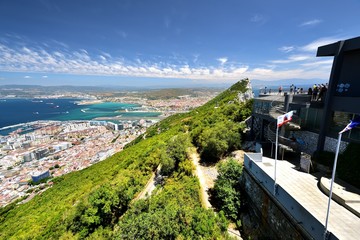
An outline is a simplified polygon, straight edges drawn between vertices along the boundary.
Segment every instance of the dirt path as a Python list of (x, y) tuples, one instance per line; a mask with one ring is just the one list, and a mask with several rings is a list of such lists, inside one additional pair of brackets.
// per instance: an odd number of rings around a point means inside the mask
[(151, 195), (152, 192), (155, 188), (155, 173), (152, 173), (152, 175), (148, 182), (147, 183), (144, 188), (137, 197), (133, 199), (136, 201), (137, 200), (146, 198), (146, 197)]
[[(215, 165), (211, 165), (207, 166), (200, 164), (200, 159), (199, 155), (195, 149), (192, 149), (191, 155), (190, 155), (193, 163), (195, 167), (194, 174), (198, 177), (200, 184), (201, 200), (203, 207), (207, 209), (212, 208), (212, 206), (210, 202), (209, 201), (208, 189), (213, 188), (214, 186), (214, 182), (216, 179), (218, 175), (217, 169)], [(239, 231), (234, 228), (236, 227), (230, 226), (229, 225), (228, 231), (229, 235), (235, 238), (236, 239), (242, 239)], [(239, 152), (234, 153), (234, 158), (241, 162), (243, 158), (243, 152), (241, 151), (237, 151)]]
[(212, 208), (212, 206), (209, 201), (209, 196), (207, 190), (213, 186), (214, 179), (217, 179), (216, 178), (212, 179), (208, 177), (207, 176), (204, 172), (199, 162), (200, 160), (199, 154), (194, 149), (191, 154), (191, 158), (193, 163), (195, 167), (195, 175), (198, 177), (200, 184), (201, 200), (203, 207), (207, 209)]

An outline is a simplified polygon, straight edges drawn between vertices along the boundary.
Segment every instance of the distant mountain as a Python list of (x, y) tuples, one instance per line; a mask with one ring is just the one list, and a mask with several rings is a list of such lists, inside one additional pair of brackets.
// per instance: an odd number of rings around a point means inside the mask
[(51, 86), (31, 85), (0, 85), (0, 90), (9, 89), (21, 89), (26, 90), (30, 89), (35, 90), (35, 89), (43, 91), (81, 91), (79, 92), (86, 91), (104, 91), (112, 89), (110, 88), (105, 87), (87, 86), (71, 86), (67, 85), (59, 86)]
[(284, 88), (288, 87), (292, 84), (294, 84), (296, 86), (312, 86), (313, 84), (317, 84), (326, 83), (327, 81), (316, 79), (288, 79), (286, 80), (267, 81), (261, 80), (251, 80), (251, 84), (253, 88), (275, 87), (283, 86)]

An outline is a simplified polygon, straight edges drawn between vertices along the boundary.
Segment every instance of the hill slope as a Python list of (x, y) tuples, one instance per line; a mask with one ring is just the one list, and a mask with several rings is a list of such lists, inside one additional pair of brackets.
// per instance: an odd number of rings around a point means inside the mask
[[(192, 176), (192, 165), (187, 156), (187, 147), (195, 145), (198, 149), (204, 161), (215, 161), (229, 152), (240, 147), (242, 127), (239, 123), (251, 114), (251, 102), (239, 102), (238, 94), (246, 92), (247, 79), (237, 83), (206, 104), (188, 113), (174, 115), (149, 128), (145, 135), (139, 137), (130, 144), (124, 150), (101, 162), (81, 171), (68, 174), (54, 180), (54, 186), (25, 204), (18, 205), (12, 204), (0, 210), (0, 239), (7, 239), (117, 239), (160, 238), (164, 239), (183, 238), (226, 238), (226, 220), (222, 214), (214, 215), (212, 211), (201, 208), (199, 196), (199, 186), (197, 178)], [(165, 181), (159, 184), (152, 196), (145, 200), (132, 201), (145, 185), (148, 180), (159, 164), (161, 164), (161, 174), (167, 176)]]

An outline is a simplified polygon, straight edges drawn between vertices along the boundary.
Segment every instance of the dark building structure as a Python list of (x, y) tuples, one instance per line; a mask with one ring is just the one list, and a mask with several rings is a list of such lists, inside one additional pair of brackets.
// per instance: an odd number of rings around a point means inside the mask
[[(262, 94), (257, 98), (254, 99), (252, 126), (253, 134), (253, 138), (259, 141), (266, 141), (275, 142), (276, 117), (291, 110), (295, 111), (293, 127), (287, 127), (282, 129), (279, 140), (280, 145), (283, 149), (307, 152), (311, 154), (315, 151), (335, 151), (337, 137), (339, 132), (353, 119), (360, 113), (360, 37), (350, 39), (319, 47), (317, 53), (317, 57), (333, 56), (334, 59), (330, 76), (328, 83), (316, 83), (318, 88), (322, 88), (326, 90), (320, 94), (320, 90), (315, 97), (312, 90), (310, 94), (304, 91), (303, 94), (296, 94), (293, 92), (284, 92), (284, 95), (275, 93), (271, 94)], [(344, 150), (348, 142), (360, 142), (360, 130), (355, 128), (343, 134), (342, 150)], [(311, 86), (310, 90), (315, 89)], [(315, 83), (309, 83), (310, 86)]]
[[(334, 56), (333, 64), (329, 81), (328, 94), (326, 95), (322, 119), (323, 124), (321, 125), (320, 130), (317, 148), (319, 150), (324, 150), (325, 138), (331, 127), (332, 122), (334, 122), (334, 117), (338, 114), (344, 114), (349, 115), (348, 118), (353, 119), (355, 114), (360, 113), (360, 37), (350, 39), (319, 47), (317, 53), (317, 57), (326, 56)], [(347, 137), (349, 138), (354, 137), (358, 139), (358, 136), (351, 136), (351, 132)]]

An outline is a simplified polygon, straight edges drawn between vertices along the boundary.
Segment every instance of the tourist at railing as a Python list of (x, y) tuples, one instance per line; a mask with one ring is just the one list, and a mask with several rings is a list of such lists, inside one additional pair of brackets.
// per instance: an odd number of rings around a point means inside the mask
[(312, 101), (316, 101), (317, 99), (317, 97), (319, 90), (318, 86), (315, 84), (314, 83), (312, 94)]
[(327, 91), (327, 89), (326, 85), (322, 84), (321, 85), (317, 99), (317, 101), (323, 101), (325, 99), (325, 95)]
[(307, 90), (309, 91), (306, 93), (311, 96), (312, 96), (312, 91), (313, 91), (311, 87)]

